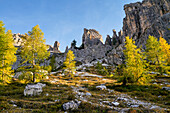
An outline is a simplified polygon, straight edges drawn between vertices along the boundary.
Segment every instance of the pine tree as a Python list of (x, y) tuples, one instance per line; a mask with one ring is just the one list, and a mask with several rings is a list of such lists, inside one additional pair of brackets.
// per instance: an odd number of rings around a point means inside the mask
[(12, 72), (14, 71), (10, 68), (12, 68), (12, 64), (16, 61), (16, 57), (15, 54), (17, 50), (18, 49), (14, 47), (13, 43), (14, 43), (12, 34), (11, 30), (8, 30), (5, 34), (5, 27), (3, 27), (4, 25), (2, 21), (0, 21), (0, 80), (5, 81), (3, 82), (7, 81), (6, 82), (9, 80), (11, 72)]
[(50, 54), (47, 50), (47, 47), (45, 43), (44, 34), (41, 29), (40, 29), (38, 25), (37, 25), (31, 29), (33, 30), (31, 31), (29, 31), (27, 35), (26, 33), (26, 39), (23, 46), (21, 50), (21, 54), (22, 58), (24, 61), (23, 63), (29, 62), (30, 63), (29, 67), (24, 67), (24, 66), (22, 67), (26, 70), (27, 69), (33, 72), (33, 80), (31, 81), (35, 82), (36, 76), (37, 74), (37, 78), (38, 78), (38, 74), (37, 73), (36, 75), (36, 71), (40, 69), (39, 65), (40, 61), (44, 61), (44, 59), (48, 58)]
[(75, 69), (75, 63), (77, 62), (74, 61), (75, 57), (73, 53), (73, 51), (69, 50), (67, 54), (66, 58), (63, 64), (64, 64), (65, 68), (64, 66), (64, 69), (68, 70), (70, 76), (71, 75), (72, 75)]
[(137, 46), (136, 46), (134, 41), (132, 41), (132, 38), (126, 37), (125, 47), (126, 49), (124, 50), (125, 60), (125, 68), (123, 70), (123, 85), (127, 85), (125, 84), (129, 82), (135, 83), (139, 83), (142, 84), (146, 82), (146, 77), (144, 73), (145, 68), (144, 59), (143, 61), (143, 56), (140, 49), (137, 49)]

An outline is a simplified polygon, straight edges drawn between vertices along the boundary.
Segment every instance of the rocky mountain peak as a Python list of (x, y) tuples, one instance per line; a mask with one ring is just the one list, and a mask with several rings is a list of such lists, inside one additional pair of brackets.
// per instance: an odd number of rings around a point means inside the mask
[(112, 40), (110, 36), (108, 35), (107, 35), (105, 43), (105, 45), (109, 45), (112, 46)]
[(23, 43), (22, 37), (25, 35), (18, 33), (14, 33), (13, 36), (14, 42), (14, 46), (21, 46), (22, 41)]
[(102, 35), (98, 34), (100, 33), (94, 29), (89, 29), (89, 30), (85, 28), (84, 29), (84, 33), (82, 38), (82, 42), (84, 45), (84, 47), (88, 47), (94, 45), (103, 44), (103, 40)]
[(54, 54), (55, 53), (61, 53), (59, 49), (60, 43), (57, 41), (55, 41), (53, 49)]

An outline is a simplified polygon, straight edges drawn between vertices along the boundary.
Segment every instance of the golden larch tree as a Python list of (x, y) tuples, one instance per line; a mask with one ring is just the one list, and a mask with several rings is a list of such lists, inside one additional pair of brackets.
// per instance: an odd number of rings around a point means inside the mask
[(5, 29), (4, 25), (2, 21), (0, 21), (0, 80), (3, 80), (1, 81), (6, 82), (10, 80), (11, 76), (10, 76), (13, 71), (12, 68), (13, 63), (16, 61), (16, 57), (15, 54), (17, 50), (16, 46), (15, 48), (13, 44), (15, 43), (14, 42), (11, 30), (8, 30), (5, 34)]
[(125, 46), (124, 54), (125, 56), (125, 68), (123, 70), (123, 85), (127, 85), (125, 84), (129, 82), (132, 83), (138, 83), (142, 84), (146, 82), (146, 77), (147, 77), (144, 73), (145, 69), (144, 58), (142, 54), (140, 49), (135, 45), (135, 41), (132, 40), (132, 38), (126, 37)]
[[(165, 71), (167, 67), (167, 61), (169, 56), (167, 55), (169, 54), (168, 51), (168, 47), (165, 41), (163, 38), (160, 38), (160, 41), (156, 40), (158, 39), (153, 36), (149, 36), (147, 40), (146, 46), (146, 50), (145, 54), (149, 64), (149, 67), (150, 71), (157, 71), (162, 75)], [(167, 47), (165, 47), (166, 45)]]
[(65, 68), (64, 66), (64, 69), (68, 70), (69, 74), (72, 75), (75, 69), (75, 63), (77, 62), (74, 61), (75, 57), (73, 51), (69, 50), (67, 54), (66, 58), (63, 64), (64, 64)]
[(25, 41), (23, 47), (22, 45), (21, 54), (22, 58), (24, 61), (23, 63), (29, 62), (29, 67), (24, 67), (25, 69), (29, 69), (29, 71), (33, 72), (33, 77), (32, 81), (35, 82), (36, 76), (37, 74), (37, 78), (38, 78), (38, 74), (37, 73), (36, 75), (36, 71), (40, 69), (39, 65), (40, 61), (44, 61), (45, 58), (46, 60), (49, 56), (50, 54), (51, 53), (47, 51), (47, 47), (48, 48), (46, 44), (45, 45), (46, 40), (44, 38), (44, 34), (40, 28), (39, 29), (39, 25), (37, 25), (31, 29), (33, 30), (31, 32), (30, 30), (26, 36)]

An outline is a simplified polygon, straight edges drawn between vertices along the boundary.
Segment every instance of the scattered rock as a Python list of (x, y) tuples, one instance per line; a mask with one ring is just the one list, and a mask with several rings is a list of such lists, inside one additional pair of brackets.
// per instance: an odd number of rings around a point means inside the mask
[(103, 101), (102, 103), (106, 104), (110, 104), (110, 101)]
[(63, 109), (66, 110), (73, 110), (78, 109), (78, 107), (81, 103), (81, 101), (78, 101), (76, 98), (73, 102), (73, 100), (69, 102), (63, 104)]
[(96, 88), (102, 90), (106, 90), (107, 89), (106, 86), (102, 85), (98, 86), (96, 86)]
[(113, 102), (111, 103), (115, 106), (118, 106), (120, 104), (117, 102)]
[(132, 105), (129, 107), (135, 108), (139, 107), (139, 105)]
[(17, 107), (17, 105), (15, 104), (12, 105), (15, 107)]
[(59, 102), (61, 100), (57, 99), (56, 98), (55, 102)]
[(170, 87), (162, 87), (163, 90), (166, 90), (170, 91)]
[(87, 92), (86, 95), (87, 96), (91, 96), (91, 93)]
[(42, 92), (43, 91), (42, 88), (46, 86), (46, 84), (38, 83), (36, 84), (27, 84), (27, 85), (24, 90), (24, 96), (28, 96), (26, 95), (31, 96), (40, 95)]
[(154, 105), (149, 109), (160, 109), (160, 107), (155, 105)]

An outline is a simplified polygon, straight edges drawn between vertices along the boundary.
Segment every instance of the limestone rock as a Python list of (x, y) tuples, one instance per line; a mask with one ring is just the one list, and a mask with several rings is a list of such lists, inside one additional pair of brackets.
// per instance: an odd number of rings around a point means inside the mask
[(65, 53), (69, 52), (68, 51), (68, 45), (65, 50)]
[(121, 103), (116, 102), (112, 102), (112, 104), (115, 106), (117, 106)]
[(110, 36), (108, 35), (107, 35), (105, 43), (105, 45), (109, 45), (112, 46), (112, 40)]
[(53, 49), (54, 53), (61, 53), (59, 49), (60, 43), (57, 41), (55, 41)]
[(14, 46), (21, 46), (21, 45), (23, 41), (22, 37), (25, 35), (18, 33), (17, 34), (13, 34), (14, 44)]
[(102, 35), (98, 34), (100, 33), (94, 29), (89, 29), (89, 30), (85, 28), (84, 29), (84, 33), (82, 39), (82, 43), (83, 43), (85, 48), (89, 46), (98, 45), (99, 44), (103, 44), (103, 40)]
[(69, 102), (63, 104), (63, 109), (66, 110), (74, 110), (78, 109), (78, 107), (81, 103), (81, 101), (78, 101), (76, 98), (73, 102), (73, 100)]
[(107, 89), (105, 85), (99, 85), (101, 86), (96, 86), (96, 89), (105, 90)]
[(48, 49), (47, 50), (51, 52), (53, 52), (53, 47), (51, 45), (47, 45), (48, 47)]
[(168, 29), (170, 25), (170, 13), (169, 9), (170, 7), (169, 0), (144, 0), (142, 3), (140, 2), (128, 4), (124, 6), (124, 8), (126, 16), (123, 21), (123, 35), (126, 36), (132, 37), (136, 42), (136, 43), (138, 46), (143, 45), (146, 43), (146, 40), (150, 34), (158, 38), (161, 36), (165, 38), (168, 42), (169, 44), (169, 40), (170, 34)]
[(41, 89), (46, 86), (46, 84), (38, 83), (36, 84), (27, 84), (27, 85), (24, 90), (24, 96), (28, 96), (26, 95), (30, 96), (34, 96), (39, 95), (42, 93), (43, 90)]
[(170, 87), (162, 87), (162, 89), (170, 91)]
[(76, 49), (70, 48), (70, 50), (72, 50), (76, 58), (74, 59), (77, 61), (79, 61), (85, 64), (89, 63), (98, 59), (102, 59), (105, 58), (107, 52), (112, 50), (112, 47), (108, 45), (98, 44), (99, 45), (94, 45), (84, 49), (78, 50), (80, 49)]

